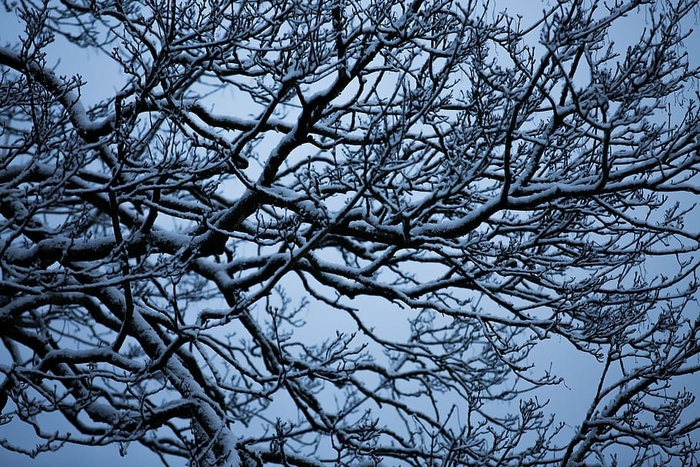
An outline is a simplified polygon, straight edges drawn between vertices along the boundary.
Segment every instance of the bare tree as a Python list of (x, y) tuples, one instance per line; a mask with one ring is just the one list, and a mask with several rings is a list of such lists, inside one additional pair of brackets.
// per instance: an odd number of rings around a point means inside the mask
[[(542, 1), (525, 16), (509, 15), (502, 2), (434, 0), (117, 1), (85, 0), (4, 2), (8, 11), (17, 8), (26, 30), (0, 49), (0, 271), (0, 391), (3, 423), (31, 425), (42, 444), (0, 439), (3, 448), (34, 456), (72, 442), (87, 446), (140, 443), (170, 464), (184, 458), (194, 465), (415, 465), (568, 465), (698, 463), (700, 417), (689, 382), (700, 370), (698, 287), (700, 131), (697, 78), (685, 48), (697, 10), (697, 0)], [(84, 89), (103, 85), (56, 72), (57, 60), (91, 49), (94, 66), (116, 66), (121, 72), (103, 90), (118, 89), (98, 104), (85, 103)], [(554, 395), (568, 383), (549, 366), (565, 359), (590, 371), (591, 382), (577, 419), (567, 419)]]

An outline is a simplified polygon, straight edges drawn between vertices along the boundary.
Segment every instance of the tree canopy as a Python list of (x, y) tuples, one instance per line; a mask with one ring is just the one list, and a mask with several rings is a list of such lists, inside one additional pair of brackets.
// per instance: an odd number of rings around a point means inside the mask
[[(700, 413), (695, 397), (700, 359), (699, 263), (700, 127), (697, 60), (687, 55), (698, 13), (698, 0), (540, 1), (510, 13), (508, 2), (479, 0), (169, 0), (25, 0), (3, 3), (21, 19), (23, 32), (0, 46), (0, 425), (30, 425), (41, 444), (1, 436), (1, 448), (35, 456), (70, 443), (89, 446), (141, 444), (168, 465), (287, 466), (364, 465), (643, 465), (700, 462)], [(109, 82), (91, 82), (65, 68), (86, 55), (93, 66), (115, 71)], [(583, 376), (569, 380), (572, 366)]]

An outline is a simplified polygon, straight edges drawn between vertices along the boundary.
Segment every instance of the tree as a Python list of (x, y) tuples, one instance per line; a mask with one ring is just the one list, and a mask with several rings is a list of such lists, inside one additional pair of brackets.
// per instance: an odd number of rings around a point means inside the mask
[[(18, 6), (25, 33), (0, 49), (2, 142), (0, 173), (0, 389), (3, 424), (27, 423), (44, 443), (26, 445), (2, 438), (2, 447), (33, 456), (71, 442), (87, 446), (140, 443), (169, 463), (180, 457), (195, 465), (416, 465), (566, 465), (698, 463), (700, 418), (689, 381), (700, 371), (697, 227), (700, 157), (697, 72), (685, 51), (698, 1), (549, 1), (526, 15), (509, 14), (501, 2), (433, 0), (125, 1), (5, 1), (8, 12)], [(117, 66), (113, 95), (93, 105), (85, 102), (83, 78), (55, 72), (57, 60), (90, 49), (95, 66)], [(565, 418), (558, 394), (572, 388), (556, 369), (570, 357), (592, 376), (576, 419)], [(46, 421), (58, 413), (65, 425)]]

